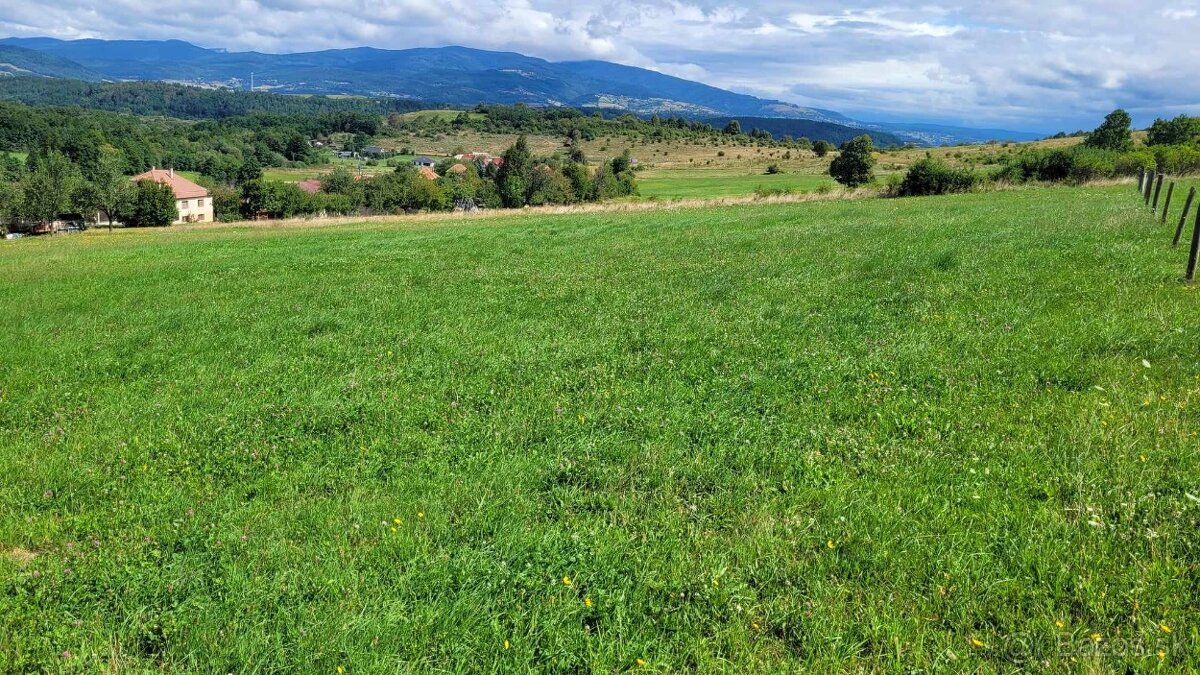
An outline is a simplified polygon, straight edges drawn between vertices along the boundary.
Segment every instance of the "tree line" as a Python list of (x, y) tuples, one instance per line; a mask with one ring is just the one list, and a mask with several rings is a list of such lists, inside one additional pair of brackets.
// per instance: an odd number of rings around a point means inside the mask
[(581, 152), (565, 157), (534, 157), (524, 135), (503, 153), (501, 163), (444, 160), (434, 169), (435, 179), (408, 164), (374, 177), (357, 176), (342, 166), (321, 177), (319, 192), (309, 194), (293, 184), (265, 181), (259, 176), (245, 176), (239, 187), (211, 186), (218, 219), (227, 220), (262, 217), (283, 218), (312, 215), (390, 214), (423, 211), (442, 211), (458, 208), (521, 208), (528, 206), (583, 204), (637, 194), (635, 173), (628, 153), (592, 167)]
[(348, 113), (380, 118), (389, 114), (429, 109), (435, 106), (407, 99), (350, 97), (302, 96), (206, 88), (170, 83), (146, 81), (94, 83), (81, 81), (33, 77), (0, 78), (0, 100), (40, 107), (74, 107), (144, 116), (160, 116), (195, 120), (222, 119), (260, 114), (317, 116), (332, 113)]
[[(1157, 119), (1148, 130), (1144, 143), (1135, 142), (1130, 114), (1119, 109), (1109, 114), (1096, 129), (1086, 134), (1082, 143), (1068, 148), (1027, 147), (1012, 156), (1004, 157), (990, 173), (954, 167), (930, 155), (912, 164), (903, 176), (893, 175), (885, 188), (886, 193), (896, 196), (917, 196), (969, 191), (985, 183), (1064, 182), (1082, 183), (1087, 181), (1134, 175), (1145, 168), (1176, 175), (1200, 173), (1200, 119), (1183, 115), (1170, 120)], [(854, 188), (875, 182), (876, 150), (869, 135), (864, 135), (843, 144), (837, 157), (832, 162), (828, 173), (845, 187)]]

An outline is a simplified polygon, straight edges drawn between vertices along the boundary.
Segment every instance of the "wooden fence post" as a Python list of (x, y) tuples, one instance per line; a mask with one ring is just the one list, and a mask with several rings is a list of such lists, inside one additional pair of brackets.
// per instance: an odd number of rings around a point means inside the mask
[(1198, 208), (1195, 224), (1193, 231), (1185, 280), (1192, 283), (1195, 279), (1198, 257), (1200, 254), (1200, 208)]
[(1153, 203), (1153, 211), (1157, 211), (1160, 197), (1165, 177), (1164, 174), (1159, 174), (1157, 180), (1154, 192)]
[(1143, 168), (1139, 170), (1139, 176), (1137, 184), (1137, 189), (1139, 195), (1143, 193), (1144, 189), (1144, 183), (1146, 174), (1146, 170)]
[(1196, 188), (1192, 186), (1186, 199), (1183, 212), (1180, 217), (1178, 226), (1173, 239), (1172, 247), (1177, 247), (1180, 241), (1183, 229), (1188, 215), (1196, 194)]
[(1152, 188), (1156, 175), (1156, 170), (1150, 170), (1144, 189), (1144, 197), (1145, 205), (1149, 206), (1152, 192)]
[(1169, 185), (1163, 208), (1160, 222), (1165, 224), (1169, 211), (1172, 199), (1175, 183), (1173, 180)]

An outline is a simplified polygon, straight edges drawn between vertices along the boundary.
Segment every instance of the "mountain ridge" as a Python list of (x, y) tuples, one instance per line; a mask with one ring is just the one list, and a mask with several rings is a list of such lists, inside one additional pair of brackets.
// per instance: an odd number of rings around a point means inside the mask
[(910, 131), (907, 125), (862, 122), (831, 111), (743, 94), (645, 69), (597, 60), (554, 62), (513, 52), (497, 52), (458, 46), (394, 50), (364, 47), (284, 54), (207, 49), (181, 40), (60, 40), (53, 38), (4, 38), (0, 45), (46, 54), (111, 80), (155, 80), (231, 88), (246, 88), (252, 78), (258, 90), (289, 94), (347, 95), (420, 100), (468, 107), (480, 102), (626, 110), (639, 115), (679, 115), (692, 118), (739, 117), (798, 119), (890, 133), (904, 140), (924, 144), (1031, 139), (1035, 134), (928, 125)]

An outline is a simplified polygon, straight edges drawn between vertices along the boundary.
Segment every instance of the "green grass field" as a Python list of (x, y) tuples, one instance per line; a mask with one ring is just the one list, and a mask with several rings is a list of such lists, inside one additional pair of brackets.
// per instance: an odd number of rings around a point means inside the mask
[(1025, 190), (949, 197), (304, 227), (177, 228), (0, 241), (0, 476), (0, 672), (133, 672), (734, 671), (1183, 672), (1200, 668), (1200, 293), (1179, 282), (1184, 260), (1128, 187)]
[(758, 189), (791, 191), (796, 193), (813, 191), (819, 186), (825, 184), (834, 186), (832, 179), (821, 175), (794, 173), (767, 175), (763, 172), (750, 172), (734, 170), (678, 169), (651, 169), (637, 175), (640, 196), (664, 199), (710, 198), (748, 196), (753, 195)]

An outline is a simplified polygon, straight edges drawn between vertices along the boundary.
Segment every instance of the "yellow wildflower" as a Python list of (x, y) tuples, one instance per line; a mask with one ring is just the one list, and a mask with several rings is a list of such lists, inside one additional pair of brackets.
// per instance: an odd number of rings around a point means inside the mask
[(1065, 627), (1065, 623), (1061, 620), (1057, 620), (1056, 619), (1055, 624), (1057, 628), (1062, 629)]
[(761, 626), (757, 623), (752, 623), (751, 628), (755, 631), (757, 631), (761, 630)]
[(507, 650), (511, 648), (511, 646), (510, 641), (506, 639), (503, 644), (504, 649)]
[(1165, 660), (1166, 656), (1166, 655), (1165, 651), (1161, 650), (1160, 649), (1157, 653), (1158, 658), (1161, 660)]
[(390, 528), (390, 532), (394, 534), (397, 533), (397, 528), (393, 526), (393, 527)]
[(591, 598), (589, 597), (585, 597), (584, 602), (585, 606), (589, 608), (593, 607), (593, 602)]
[(336, 667), (336, 672), (340, 675), (344, 673), (344, 668), (341, 664)]
[(1172, 630), (1168, 625), (1164, 624), (1160, 624), (1160, 630), (1164, 633), (1169, 634), (1173, 631)]
[(573, 585), (573, 581), (571, 580), (569, 576), (565, 576), (562, 578), (562, 582), (564, 586), (568, 586), (568, 587)]
[(973, 647), (980, 648), (985, 648), (986, 644), (977, 638), (973, 637), (969, 640)]
[(640, 658), (639, 657), (636, 661), (638, 667), (643, 667), (646, 665), (646, 661)]
[(393, 519), (393, 523), (398, 525), (402, 523), (402, 519), (399, 517), (397, 517)]
[(831, 549), (831, 550), (835, 548), (835, 544), (832, 540), (828, 540), (830, 541), (827, 541), (827, 548)]
[(1098, 643), (1102, 641), (1102, 636), (1098, 633), (1092, 633), (1090, 637), (1094, 641), (1092, 642)]
[(424, 513), (419, 511), (417, 514), (418, 519), (424, 519), (425, 515)]
[(1139, 458), (1142, 463), (1146, 463), (1148, 460), (1147, 456), (1143, 454), (1139, 456)]

